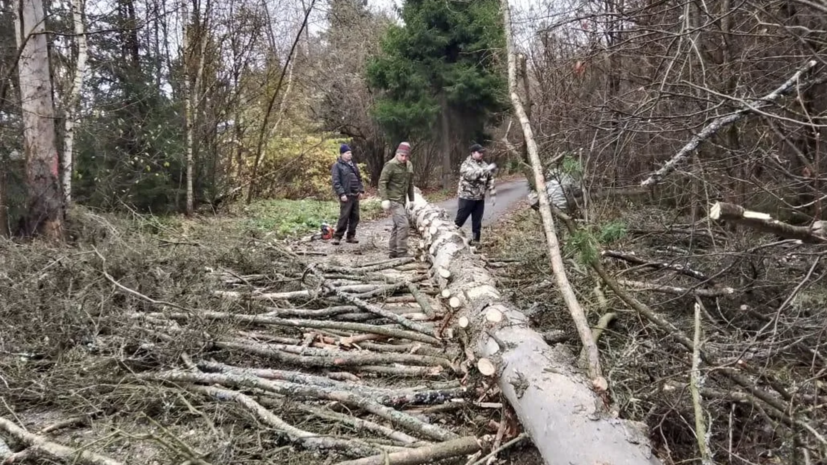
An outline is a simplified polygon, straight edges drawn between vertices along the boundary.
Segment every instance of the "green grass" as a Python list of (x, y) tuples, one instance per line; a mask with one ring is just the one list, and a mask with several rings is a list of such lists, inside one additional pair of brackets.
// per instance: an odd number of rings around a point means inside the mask
[[(214, 239), (218, 236), (239, 238), (248, 237), (261, 238), (265, 236), (278, 239), (299, 237), (318, 232), (322, 223), (326, 222), (334, 227), (338, 219), (339, 203), (334, 201), (270, 199), (255, 201), (249, 206), (243, 203), (237, 203), (229, 206), (228, 211), (215, 215), (205, 213), (189, 218), (182, 215), (145, 215), (135, 214), (132, 218), (116, 215), (106, 215), (112, 219), (118, 218), (126, 222), (124, 227), (137, 227), (146, 233), (157, 235), (170, 240), (185, 240), (208, 241)], [(382, 212), (380, 200), (373, 198), (361, 200), (361, 221), (366, 222), (379, 217)]]
[[(339, 211), (339, 202), (331, 201), (303, 200), (262, 200), (254, 203), (244, 209), (246, 218), (242, 222), (241, 227), (247, 231), (256, 232), (271, 232), (280, 238), (289, 237), (319, 231), (321, 224), (325, 222), (333, 226), (337, 222)], [(373, 199), (362, 200), (360, 207), (362, 221), (368, 221), (377, 217), (381, 211), (381, 204)]]

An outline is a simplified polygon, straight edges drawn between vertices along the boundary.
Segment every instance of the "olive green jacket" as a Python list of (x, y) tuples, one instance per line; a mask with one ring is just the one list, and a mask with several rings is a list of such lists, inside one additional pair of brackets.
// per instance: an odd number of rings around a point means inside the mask
[(400, 163), (395, 156), (386, 163), (381, 173), (378, 184), (380, 200), (388, 200), (400, 203), (404, 205), (406, 195), (412, 203), (414, 199), (413, 170), (412, 162), (408, 161), (404, 164)]

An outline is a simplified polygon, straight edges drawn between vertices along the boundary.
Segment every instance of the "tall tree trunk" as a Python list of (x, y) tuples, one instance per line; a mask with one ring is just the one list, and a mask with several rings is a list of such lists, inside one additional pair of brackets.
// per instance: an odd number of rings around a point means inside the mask
[(181, 0), (180, 6), (181, 10), (182, 44), (182, 53), (183, 85), (186, 140), (186, 202), (185, 211), (188, 216), (192, 214), (194, 209), (193, 192), (193, 176), (194, 168), (193, 145), (193, 101), (191, 93), (189, 66), (190, 57), (189, 54), (190, 44), (188, 30), (190, 21), (188, 7), (188, 0)]
[(80, 97), (81, 91), (86, 70), (86, 63), (88, 54), (87, 41), (85, 33), (84, 18), (85, 5), (83, 0), (73, 0), (71, 5), (75, 37), (78, 49), (75, 71), (68, 101), (65, 122), (64, 145), (64, 152), (62, 160), (62, 184), (64, 202), (67, 207), (71, 204), (72, 190), (72, 183), (74, 139), (74, 128), (78, 118)]
[(440, 96), (441, 112), (441, 129), (442, 157), (442, 188), (447, 189), (451, 181), (451, 151), (450, 130), (450, 126), (448, 118), (448, 112), (449, 110), (446, 96), (443, 92)]
[(598, 353), (594, 339), (583, 310), (579, 303), (567, 278), (556, 232), (550, 203), (547, 195), (543, 195), (546, 191), (546, 186), (536, 143), (534, 139), (532, 128), (517, 92), (516, 58), (511, 31), (510, 12), (507, 0), (501, 0), (507, 46), (508, 62), (508, 78), (509, 92), (513, 106), (522, 127), (533, 171), (540, 204), (539, 210), (541, 215), (548, 245), (548, 251), (558, 288), (571, 314), (585, 351), (588, 362), (589, 375), (593, 380), (597, 388), (605, 390), (606, 380), (602, 376)]
[(56, 143), (54, 104), (51, 92), (50, 77), (50, 68), (45, 30), (45, 18), (42, 0), (19, 0), (15, 28), (18, 47), (21, 51), (18, 68), (23, 119), (28, 197), (28, 208), (24, 222), (25, 234), (39, 233), (50, 239), (61, 239), (63, 235), (63, 208), (59, 180), (59, 165)]

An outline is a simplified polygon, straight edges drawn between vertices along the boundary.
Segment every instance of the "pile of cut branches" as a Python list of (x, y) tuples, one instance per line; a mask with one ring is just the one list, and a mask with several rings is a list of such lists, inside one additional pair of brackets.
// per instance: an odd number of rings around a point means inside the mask
[(314, 463), (341, 461), (345, 463), (430, 463), (449, 457), (482, 456), (496, 432), (496, 445), (518, 437), (518, 426), (500, 401), (498, 390), (461, 369), (462, 349), (446, 343), (441, 334), (451, 315), (442, 305), (425, 265), (410, 258), (341, 263), (325, 256), (295, 254), (285, 245), (241, 237), (216, 237), (197, 242), (163, 240), (131, 225), (122, 225), (89, 213), (77, 224), (79, 241), (71, 248), (2, 242), (0, 285), (0, 381), (3, 385), (0, 429), (0, 459), (45, 458), (81, 463)]

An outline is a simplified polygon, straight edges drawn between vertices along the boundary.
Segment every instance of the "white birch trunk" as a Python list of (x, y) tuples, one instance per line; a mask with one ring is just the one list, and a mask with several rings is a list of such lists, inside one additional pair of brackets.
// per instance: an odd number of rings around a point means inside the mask
[(88, 53), (87, 39), (85, 31), (84, 18), (85, 5), (84, 0), (72, 0), (71, 4), (75, 38), (78, 49), (78, 53), (75, 71), (66, 110), (64, 138), (64, 152), (62, 160), (62, 177), (61, 184), (63, 192), (64, 203), (67, 207), (71, 204), (72, 196), (72, 178), (74, 158), (74, 130), (77, 123), (79, 112), (80, 97), (85, 76)]
[(191, 93), (189, 65), (190, 57), (189, 51), (190, 47), (188, 30), (189, 26), (189, 15), (188, 0), (181, 0), (180, 4), (181, 14), (182, 42), (182, 61), (184, 96), (186, 144), (186, 202), (185, 211), (188, 216), (193, 214), (194, 206), (193, 176), (194, 170), (193, 139), (193, 101)]

